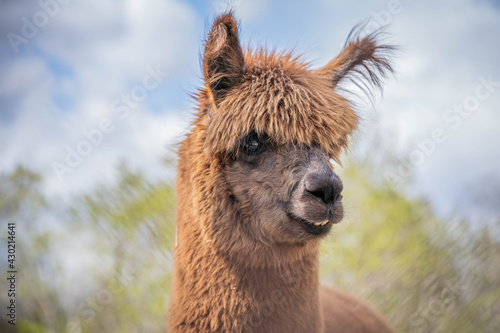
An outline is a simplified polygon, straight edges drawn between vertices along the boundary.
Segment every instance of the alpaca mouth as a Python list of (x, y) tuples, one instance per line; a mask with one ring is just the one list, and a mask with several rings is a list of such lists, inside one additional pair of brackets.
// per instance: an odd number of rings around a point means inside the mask
[(289, 219), (290, 219), (296, 223), (297, 223), (307, 232), (314, 235), (319, 235), (327, 233), (330, 229), (332, 224), (332, 220), (328, 219), (327, 219), (323, 221), (315, 222), (309, 221), (296, 215), (292, 213), (288, 214)]

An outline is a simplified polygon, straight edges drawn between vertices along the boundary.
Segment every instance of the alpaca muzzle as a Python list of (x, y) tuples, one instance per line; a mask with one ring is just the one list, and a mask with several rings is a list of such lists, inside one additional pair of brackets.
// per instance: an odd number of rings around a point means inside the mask
[(342, 199), (341, 193), (343, 189), (343, 184), (339, 177), (329, 168), (325, 168), (324, 170), (310, 172), (306, 175), (304, 183), (305, 183), (304, 189), (306, 193), (307, 193), (324, 203), (326, 205), (334, 205), (338, 201)]
[(339, 177), (334, 173), (330, 166), (328, 159), (322, 154), (316, 151), (312, 151), (308, 158), (309, 162), (306, 172), (292, 200), (292, 210), (290, 215), (293, 220), (299, 222), (308, 233), (315, 234), (326, 234), (330, 229), (332, 225), (338, 223), (343, 218), (342, 196), (343, 184)]

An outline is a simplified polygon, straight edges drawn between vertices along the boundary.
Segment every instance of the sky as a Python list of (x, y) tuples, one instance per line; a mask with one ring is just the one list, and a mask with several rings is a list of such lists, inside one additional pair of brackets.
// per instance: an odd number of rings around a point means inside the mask
[(116, 168), (123, 160), (134, 170), (139, 170), (152, 179), (165, 179), (172, 176), (162, 163), (189, 128), (196, 106), (190, 95), (203, 83), (200, 64), (203, 42), (215, 15), (232, 8), (240, 22), (242, 45), (253, 47), (261, 45), (280, 50), (293, 49), (315, 68), (320, 68), (339, 53), (351, 28), (360, 21), (370, 19), (369, 29), (387, 25), (387, 41), (402, 46), (394, 62), (396, 76), (387, 79), (383, 95), (378, 95), (373, 104), (365, 103), (359, 111), (364, 119), (352, 154), (370, 154), (368, 141), (380, 136), (398, 158), (379, 176), (399, 186), (409, 186), (417, 193), (428, 198), (440, 214), (482, 215), (500, 202), (500, 78), (500, 6), (498, 1), (429, 0), (351, 1), (313, 0), (309, 1), (233, 0), (196, 1), (166, 0), (52, 0), (30, 1), (2, 0), (0, 8), (0, 172), (10, 172), (19, 164), (44, 174), (44, 189), (48, 195), (68, 197), (90, 189), (98, 182), (111, 182), (116, 176)]

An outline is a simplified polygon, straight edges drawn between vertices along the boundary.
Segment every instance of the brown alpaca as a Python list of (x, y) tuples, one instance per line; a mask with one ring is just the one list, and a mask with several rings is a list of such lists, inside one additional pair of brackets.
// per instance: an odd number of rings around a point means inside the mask
[(340, 55), (320, 70), (313, 71), (290, 54), (261, 51), (243, 53), (239, 40), (237, 23), (230, 13), (216, 19), (206, 42), (203, 63), (205, 86), (198, 92), (199, 109), (191, 131), (180, 145), (177, 188), (178, 197), (173, 285), (168, 325), (171, 332), (392, 332), (386, 322), (364, 303), (345, 293), (320, 286), (318, 270), (320, 241), (343, 216), (341, 199), (342, 183), (332, 169), (330, 159), (337, 160), (357, 125), (358, 118), (349, 101), (336, 92), (338, 83), (350, 76), (380, 86), (380, 77), (392, 70), (384, 55), (392, 47), (377, 45), (374, 34), (362, 39), (351, 37)]

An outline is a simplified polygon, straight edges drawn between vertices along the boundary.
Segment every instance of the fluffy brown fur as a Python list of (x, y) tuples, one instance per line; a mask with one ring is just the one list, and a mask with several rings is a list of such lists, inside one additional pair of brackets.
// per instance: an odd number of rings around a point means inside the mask
[(168, 325), (170, 332), (391, 332), (389, 326), (365, 304), (351, 296), (319, 285), (318, 268), (319, 242), (333, 225), (342, 219), (342, 183), (333, 171), (329, 161), (338, 157), (358, 123), (358, 118), (349, 101), (335, 91), (337, 84), (354, 72), (365, 74), (364, 79), (380, 86), (379, 76), (392, 69), (382, 52), (389, 47), (377, 45), (375, 35), (349, 41), (342, 53), (322, 69), (314, 71), (289, 53), (277, 53), (261, 50), (243, 53), (238, 36), (238, 27), (231, 13), (216, 18), (206, 43), (203, 64), (205, 86), (199, 91), (199, 110), (191, 132), (180, 146), (177, 188), (178, 198), (173, 286)]

